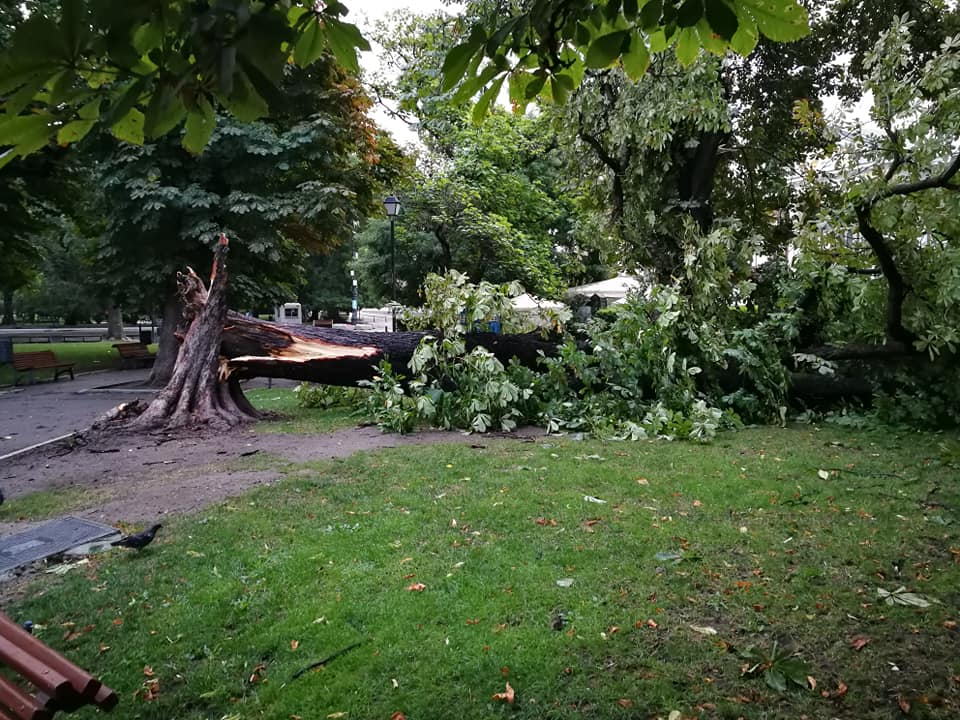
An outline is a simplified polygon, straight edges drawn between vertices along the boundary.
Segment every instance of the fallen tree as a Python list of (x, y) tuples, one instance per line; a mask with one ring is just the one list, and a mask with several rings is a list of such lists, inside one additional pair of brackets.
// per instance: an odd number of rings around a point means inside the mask
[[(240, 382), (257, 377), (293, 379), (327, 385), (354, 386), (360, 381), (374, 379), (380, 360), (389, 360), (397, 373), (404, 374), (408, 363), (427, 332), (378, 333), (297, 325), (281, 325), (227, 311), (226, 301), (226, 273), (227, 240), (223, 236), (216, 249), (208, 290), (192, 268), (178, 275), (178, 286), (184, 310), (183, 321), (175, 336), (182, 342), (170, 381), (149, 405), (129, 407), (124, 417), (136, 416), (126, 422), (132, 430), (149, 431), (201, 425), (229, 427), (261, 417), (245, 396)], [(790, 398), (808, 406), (834, 405), (845, 400), (868, 402), (875, 388), (862, 371), (862, 365), (844, 376), (828, 377), (816, 374), (790, 374)], [(557, 356), (558, 345), (535, 334), (469, 333), (465, 339), (468, 351), (481, 345), (505, 365), (513, 359), (534, 369), (542, 356)], [(818, 355), (840, 361), (858, 359), (866, 363), (903, 362), (903, 355), (916, 359), (917, 355), (902, 347), (817, 348)], [(728, 392), (737, 389), (745, 380), (733, 366), (722, 373), (720, 385)], [(652, 386), (645, 395), (656, 396)]]
[[(241, 381), (256, 377), (282, 378), (353, 387), (360, 380), (371, 380), (381, 359), (387, 359), (398, 368), (404, 368), (426, 332), (371, 333), (307, 326), (284, 326), (227, 311), (226, 298), (228, 241), (224, 235), (215, 249), (209, 289), (191, 268), (178, 275), (178, 290), (184, 310), (182, 322), (176, 334), (181, 345), (170, 381), (149, 405), (131, 405), (113, 417), (126, 419), (127, 428), (137, 431), (167, 430), (197, 425), (232, 426), (261, 417), (242, 392)], [(506, 364), (513, 357), (532, 367), (541, 354), (554, 355), (557, 347), (534, 334), (506, 335), (479, 333), (469, 335), (467, 347), (485, 346)]]

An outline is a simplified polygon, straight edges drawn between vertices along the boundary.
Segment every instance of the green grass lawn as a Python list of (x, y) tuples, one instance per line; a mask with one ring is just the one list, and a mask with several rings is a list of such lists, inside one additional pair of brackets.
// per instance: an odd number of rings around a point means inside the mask
[[(532, 442), (475, 439), (475, 445), (400, 448), (287, 469), (287, 479), (195, 516), (172, 520), (144, 553), (113, 551), (61, 580), (43, 579), (39, 590), (7, 613), (41, 624), (36, 634), (121, 693), (120, 718), (392, 718), (635, 718), (897, 718), (954, 718), (960, 710), (960, 658), (956, 625), (960, 600), (960, 437), (939, 435), (875, 433), (805, 427), (743, 430), (705, 446), (664, 442), (608, 443), (549, 438)], [(902, 587), (919, 595), (897, 597), (930, 605), (886, 604), (877, 593)], [(790, 663), (807, 688), (773, 689)], [(759, 657), (776, 644), (797, 656), (767, 667)], [(353, 648), (294, 680), (297, 670), (348, 647)], [(512, 705), (493, 697), (514, 689)]]
[(299, 434), (320, 433), (327, 433), (355, 426), (364, 419), (355, 408), (338, 406), (324, 409), (318, 408), (303, 408), (298, 405), (296, 392), (288, 388), (262, 388), (244, 392), (257, 409), (274, 413), (276, 417), (257, 423), (257, 431), (269, 433), (295, 433)]
[[(14, 353), (33, 352), (52, 350), (59, 361), (75, 363), (74, 372), (81, 372), (119, 368), (119, 355), (113, 347), (117, 340), (108, 340), (99, 342), (77, 342), (14, 344), (13, 349)], [(14, 384), (15, 374), (11, 365), (0, 365), (0, 386)], [(53, 370), (37, 370), (33, 375), (39, 380), (45, 380), (53, 377)], [(156, 352), (156, 344), (149, 346), (152, 352)]]

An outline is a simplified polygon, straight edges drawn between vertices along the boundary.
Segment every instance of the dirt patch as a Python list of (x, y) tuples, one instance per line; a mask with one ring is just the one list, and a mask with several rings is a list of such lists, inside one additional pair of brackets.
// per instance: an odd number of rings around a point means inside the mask
[[(44, 490), (79, 487), (98, 490), (97, 496), (110, 498), (97, 506), (76, 508), (75, 515), (110, 524), (142, 524), (166, 515), (194, 512), (259, 485), (273, 483), (279, 475), (275, 471), (238, 469), (244, 460), (261, 455), (298, 463), (341, 457), (362, 451), (444, 442), (476, 442), (476, 437), (456, 432), (429, 431), (403, 436), (385, 434), (372, 427), (360, 427), (323, 435), (265, 434), (244, 427), (227, 434), (191, 434), (187, 436), (112, 434), (82, 437), (7, 460), (0, 471), (0, 485), (8, 499)], [(0, 523), (0, 535), (20, 530), (21, 523)], [(532, 429), (504, 437), (530, 438), (542, 433)]]

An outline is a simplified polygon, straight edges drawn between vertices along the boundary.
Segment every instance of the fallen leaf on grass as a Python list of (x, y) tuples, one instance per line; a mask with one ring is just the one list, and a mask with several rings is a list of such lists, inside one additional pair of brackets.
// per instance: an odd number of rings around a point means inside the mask
[(951, 630), (956, 630), (958, 625), (956, 621), (948, 620), (943, 622), (942, 626), (946, 629)]
[(626, 698), (622, 698), (617, 701), (617, 704), (621, 707), (627, 709), (633, 707), (633, 701)]
[(329, 720), (337, 720), (347, 717), (349, 713), (344, 711), (337, 712), (331, 713), (325, 717)]
[(938, 601), (928, 598), (918, 593), (906, 592), (905, 586), (901, 586), (893, 591), (888, 591), (882, 588), (877, 587), (877, 593), (879, 598), (884, 599), (886, 603), (891, 605), (898, 604), (922, 608), (926, 608), (931, 606), (931, 604)]
[(155, 674), (155, 672), (151, 666), (147, 665), (145, 665), (143, 669), (143, 672), (144, 676), (149, 677), (153, 677)]
[(537, 525), (555, 527), (558, 525), (558, 521), (552, 518), (548, 519), (542, 517), (538, 517), (535, 521)]
[(399, 711), (392, 713), (390, 720), (406, 720), (406, 718), (405, 714)]
[(911, 705), (902, 695), (898, 695), (898, 705), (902, 712), (906, 715), (910, 713)]
[(291, 650), (297, 650), (299, 646), (299, 640), (291, 640), (290, 643)]
[(423, 592), (427, 586), (425, 584), (418, 582), (410, 585), (406, 588), (407, 591), (414, 592)]
[(505, 692), (501, 693), (495, 693), (492, 697), (493, 700), (498, 701), (504, 701), (510, 704), (514, 703), (515, 692), (511, 685), (507, 681), (506, 685)]
[(811, 690), (815, 690), (817, 685), (817, 680), (813, 677), (808, 675), (807, 677), (807, 681), (811, 689)]
[(851, 639), (850, 644), (852, 648), (856, 651), (860, 651), (864, 647), (870, 642), (870, 638), (862, 635), (855, 637)]
[(818, 477), (823, 480), (828, 480), (830, 476), (830, 475), (829, 471), (821, 469), (820, 468), (817, 472)]
[(702, 626), (690, 625), (689, 627), (694, 631), (700, 634), (710, 636), (719, 634), (715, 628), (708, 626)]

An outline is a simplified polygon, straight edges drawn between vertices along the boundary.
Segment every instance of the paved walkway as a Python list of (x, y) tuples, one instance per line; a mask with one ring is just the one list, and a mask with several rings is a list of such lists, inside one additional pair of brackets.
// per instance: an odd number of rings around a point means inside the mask
[(144, 387), (149, 374), (149, 369), (135, 370), (110, 370), (79, 374), (74, 381), (65, 376), (55, 382), (43, 382), (35, 384), (0, 388), (0, 460), (10, 453), (85, 429), (98, 417), (118, 404), (141, 398), (150, 398), (157, 390)]

